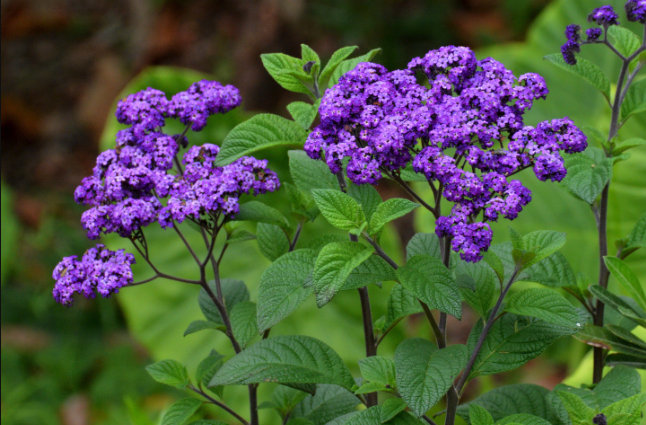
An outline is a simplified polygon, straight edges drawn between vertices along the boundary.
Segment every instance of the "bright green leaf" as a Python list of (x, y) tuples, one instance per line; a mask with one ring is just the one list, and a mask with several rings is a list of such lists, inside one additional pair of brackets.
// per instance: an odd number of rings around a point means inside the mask
[(272, 77), (284, 88), (290, 91), (311, 95), (311, 90), (305, 85), (311, 81), (311, 77), (306, 74), (302, 68), (306, 61), (280, 53), (261, 54), (262, 62), (265, 68)]
[(416, 233), (410, 240), (406, 248), (407, 260), (418, 255), (427, 255), (441, 259), (439, 239), (435, 233)]
[(263, 223), (258, 223), (257, 228), (257, 232), (258, 246), (260, 251), (265, 257), (271, 261), (274, 261), (289, 251), (290, 243), (284, 231), (279, 226)]
[(304, 151), (300, 150), (293, 150), (288, 152), (290, 170), (293, 181), (300, 189), (307, 193), (311, 193), (312, 189), (338, 189), (338, 181), (334, 174), (331, 173), (325, 162), (314, 160), (308, 157)]
[(161, 425), (181, 425), (193, 415), (201, 406), (203, 402), (194, 398), (185, 398), (187, 399), (182, 399), (176, 402), (167, 410), (162, 419)]
[(382, 258), (376, 255), (372, 255), (353, 270), (348, 277), (340, 290), (351, 290), (360, 288), (372, 284), (381, 285), (381, 281), (392, 281), (397, 279), (395, 270)]
[[(196, 381), (204, 386), (208, 386), (209, 383), (215, 374), (219, 369), (223, 363), (224, 356), (220, 354), (216, 351), (212, 350), (210, 354), (200, 362), (196, 370), (195, 377)], [(215, 388), (211, 388), (212, 392)], [(220, 395), (221, 397), (221, 390)]]
[(368, 184), (358, 185), (351, 183), (348, 189), (348, 195), (350, 196), (358, 202), (365, 214), (366, 220), (370, 221), (377, 208), (383, 202), (381, 197), (377, 191), (373, 186)]
[(319, 86), (323, 89), (328, 88), (328, 83), (334, 72), (340, 64), (358, 48), (358, 46), (348, 46), (340, 49), (334, 52), (329, 60), (326, 65), (321, 72), (319, 79)]
[(472, 425), (494, 425), (494, 419), (488, 411), (482, 407), (476, 404), (469, 404), (469, 418)]
[(363, 378), (371, 382), (387, 385), (394, 387), (396, 386), (395, 377), (395, 362), (391, 359), (379, 356), (373, 356), (360, 360), (359, 363), (360, 371)]
[(613, 43), (612, 43), (618, 51), (626, 57), (628, 57), (640, 47), (641, 41), (635, 33), (626, 28), (617, 26), (611, 26), (607, 29), (607, 33), (612, 37)]
[(607, 329), (588, 324), (582, 331), (575, 335), (575, 338), (587, 344), (595, 347), (599, 347), (616, 352), (626, 354), (640, 356), (646, 356), (646, 349), (617, 336)]
[(200, 320), (195, 321), (191, 322), (185, 331), (183, 337), (203, 330), (218, 330), (222, 329), (223, 325), (221, 323), (217, 323), (208, 321)]
[(410, 315), (423, 312), (422, 306), (418, 301), (414, 294), (407, 290), (401, 285), (395, 285), (391, 291), (388, 301), (385, 329), (388, 329), (401, 319)]
[(386, 423), (405, 410), (407, 406), (405, 401), (399, 398), (390, 398), (383, 402), (380, 406), (380, 418), (381, 424)]
[(369, 231), (371, 235), (377, 234), (387, 223), (395, 219), (404, 216), (421, 205), (405, 199), (401, 198), (392, 198), (378, 205), (374, 214), (370, 220)]
[(581, 77), (600, 91), (609, 102), (610, 98), (610, 81), (596, 64), (578, 56), (576, 65), (570, 65), (565, 62), (561, 54), (551, 54), (544, 57), (545, 59), (553, 63), (559, 67), (571, 73)]
[(296, 417), (308, 419), (316, 425), (324, 425), (335, 418), (353, 411), (360, 402), (351, 392), (337, 386), (329, 385), (317, 385), (316, 395), (308, 396), (299, 403), (293, 411), (292, 417)]
[(360, 63), (366, 62), (370, 62), (377, 54), (381, 53), (381, 48), (377, 48), (372, 50), (365, 54), (355, 58), (345, 60), (340, 63), (333, 72), (327, 87), (330, 87), (338, 82), (339, 78), (346, 73), (352, 70)]
[(300, 125), (303, 129), (308, 130), (311, 126), (315, 119), (318, 112), (318, 105), (320, 101), (318, 101), (314, 104), (310, 104), (305, 102), (300, 101), (296, 101), (289, 104), (287, 108), (294, 121)]
[(146, 370), (153, 379), (158, 382), (163, 384), (180, 388), (184, 388), (188, 385), (189, 381), (188, 373), (185, 366), (177, 361), (168, 359), (170, 360), (164, 360), (150, 365), (146, 367)]
[(519, 315), (534, 317), (556, 325), (567, 327), (574, 329), (580, 329), (582, 325), (576, 310), (565, 297), (554, 291), (549, 289), (539, 288), (529, 288), (513, 294), (507, 299), (507, 303), (505, 311)]
[(240, 345), (244, 348), (253, 337), (258, 334), (258, 329), (256, 317), (257, 316), (256, 305), (255, 303), (246, 301), (237, 304), (230, 310), (230, 317), (233, 334)]
[(630, 138), (630, 139), (617, 143), (613, 152), (613, 156), (618, 155), (629, 149), (640, 146), (646, 146), (646, 140), (642, 138)]
[(629, 117), (634, 114), (646, 112), (646, 78), (632, 83), (621, 106), (621, 121), (625, 121)]
[(606, 256), (604, 259), (606, 266), (612, 275), (616, 280), (624, 291), (636, 301), (642, 309), (646, 310), (646, 296), (642, 285), (635, 274), (631, 270), (625, 262), (616, 257)]
[(462, 298), (482, 317), (487, 317), (487, 313), (492, 306), (496, 289), (495, 275), (491, 268), (484, 262), (473, 263), (461, 261), (458, 261), (455, 274), (458, 281), (462, 278), (469, 278), (475, 286), (475, 289), (465, 288), (459, 288)]
[(315, 201), (322, 214), (333, 226), (343, 230), (351, 230), (360, 226), (365, 220), (365, 216), (356, 200), (344, 193), (338, 190), (328, 189), (314, 189), (312, 193)]

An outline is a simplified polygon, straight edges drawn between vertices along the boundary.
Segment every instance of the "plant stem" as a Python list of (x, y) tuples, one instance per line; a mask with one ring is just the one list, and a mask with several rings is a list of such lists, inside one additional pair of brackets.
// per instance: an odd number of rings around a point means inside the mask
[(446, 340), (445, 336), (441, 331), (428, 305), (420, 300), (418, 300), (423, 309), (424, 312), (430, 324), (436, 339), (436, 343), (439, 349), (446, 348)]
[(258, 409), (257, 392), (258, 384), (252, 384), (248, 386), (249, 390), (250, 412), (250, 425), (259, 425), (258, 413)]
[(233, 416), (244, 425), (249, 425), (249, 422), (248, 422), (229, 407), (225, 404), (215, 399), (200, 389), (193, 386), (191, 386), (191, 390), (207, 399), (211, 403), (221, 408)]
[[(377, 344), (376, 344), (372, 318), (371, 308), (369, 295), (367, 287), (358, 288), (361, 304), (363, 321), (364, 335), (366, 350), (366, 357), (371, 357), (377, 355)], [(366, 399), (367, 407), (377, 406), (378, 402), (377, 392), (366, 394)]]

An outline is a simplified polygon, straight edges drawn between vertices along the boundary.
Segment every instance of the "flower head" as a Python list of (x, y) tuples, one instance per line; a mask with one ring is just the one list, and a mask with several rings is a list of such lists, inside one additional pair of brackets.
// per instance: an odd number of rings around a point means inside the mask
[(627, 19), (632, 22), (638, 22), (642, 24), (646, 24), (646, 0), (628, 0), (625, 5), (625, 10), (627, 15)]
[(618, 17), (617, 13), (614, 11), (613, 7), (609, 5), (607, 5), (594, 9), (588, 16), (588, 21), (595, 23), (598, 25), (606, 27), (619, 24)]
[(591, 28), (587, 30), (586, 29), (587, 42), (594, 42), (598, 40), (602, 33), (602, 30), (599, 28)]

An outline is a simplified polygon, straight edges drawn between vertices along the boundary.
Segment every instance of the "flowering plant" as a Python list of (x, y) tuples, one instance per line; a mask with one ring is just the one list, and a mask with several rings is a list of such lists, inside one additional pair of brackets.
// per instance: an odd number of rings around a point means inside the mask
[[(608, 256), (606, 227), (608, 192), (613, 164), (627, 159), (626, 150), (646, 143), (643, 139), (617, 140), (618, 129), (630, 116), (646, 111), (645, 81), (637, 76), (646, 62), (646, 40), (617, 25), (619, 18), (610, 6), (593, 10), (589, 20), (603, 27), (589, 29), (583, 42), (578, 25), (568, 25), (562, 53), (547, 58), (599, 87), (613, 108), (609, 138), (594, 132), (588, 135), (602, 143), (603, 150), (588, 147), (588, 136), (565, 116), (529, 126), (524, 114), (549, 93), (544, 79), (534, 72), (517, 76), (494, 58), (478, 59), (468, 47), (446, 46), (411, 60), (405, 69), (390, 71), (372, 61), (378, 50), (350, 59), (356, 47), (337, 50), (324, 67), (315, 51), (303, 44), (301, 59), (277, 53), (261, 56), (266, 69), (283, 88), (309, 96), (312, 102), (294, 102), (287, 107), (292, 119), (260, 113), (232, 130), (221, 145), (189, 146), (188, 133), (204, 130), (208, 117), (235, 109), (242, 101), (236, 88), (202, 80), (169, 100), (164, 93), (150, 88), (127, 97), (117, 105), (117, 121), (130, 127), (117, 133), (116, 148), (100, 154), (93, 175), (83, 180), (75, 194), (77, 202), (90, 206), (81, 219), (90, 239), (113, 233), (130, 240), (137, 254), (155, 272), (152, 278), (135, 282), (131, 268), (136, 256), (97, 245), (81, 257), (66, 257), (54, 271), (54, 298), (71, 306), (74, 294), (110, 296), (123, 288), (163, 278), (201, 287), (198, 303), (205, 319), (191, 323), (184, 335), (207, 330), (223, 331), (236, 354), (228, 359), (214, 351), (201, 362), (192, 380), (183, 364), (169, 359), (147, 367), (153, 379), (197, 394), (171, 405), (161, 423), (181, 425), (194, 416), (203, 403), (215, 405), (240, 423), (258, 425), (260, 408), (274, 408), (284, 424), (385, 424), (456, 423), (456, 417), (474, 424), (638, 424), (645, 399), (635, 367), (645, 367), (646, 344), (630, 331), (636, 326), (646, 326), (646, 297), (638, 279), (622, 260), (646, 244), (646, 214), (619, 246), (617, 256)], [(492, 223), (502, 218), (514, 221), (532, 199), (531, 191), (513, 176), (530, 167), (539, 181), (558, 182), (576, 197), (590, 204), (597, 219), (601, 252), (599, 285), (591, 285), (576, 277), (566, 258), (557, 251), (565, 244), (565, 234), (539, 230), (522, 236), (511, 228), (509, 243), (492, 245)], [(594, 388), (575, 388), (560, 384), (554, 391), (528, 384), (504, 386), (461, 405), (465, 387), (474, 378), (516, 369), (537, 356), (559, 338), (571, 335), (595, 348)], [(313, 295), (321, 309), (341, 291), (358, 291), (367, 357), (358, 362), (362, 377), (354, 378), (345, 362), (325, 342), (301, 335), (270, 336), (269, 332)], [(271, 264), (262, 275), (255, 304), (243, 282), (220, 275), (229, 245), (254, 239)], [(181, 277), (154, 264), (145, 230), (156, 223), (179, 238), (194, 261), (200, 278)], [(395, 260), (380, 243), (386, 224), (421, 207), (435, 217), (435, 233), (418, 233), (407, 243), (405, 264)], [(430, 339), (413, 338), (400, 341), (393, 358), (378, 355), (378, 348), (401, 320), (422, 312), (434, 336)], [(616, 52), (622, 63), (616, 93), (611, 101), (610, 83), (597, 66), (576, 56), (582, 44), (604, 44)], [(265, 161), (248, 156), (261, 150), (282, 145), (301, 147), (288, 153), (292, 182), (281, 182)], [(467, 307), (480, 317), (465, 344), (447, 344), (449, 315), (460, 320)], [(368, 287), (394, 281), (385, 316), (374, 319)], [(249, 419), (226, 404), (225, 386), (248, 386)], [(328, 234), (305, 246), (300, 237), (319, 216), (346, 235)], [(262, 202), (242, 198), (286, 190), (293, 218)], [(410, 197), (384, 200), (374, 186), (386, 178), (398, 183)], [(631, 0), (625, 5), (628, 20), (645, 24), (646, 2)], [(628, 319), (622, 326), (604, 323), (605, 304)], [(278, 383), (270, 401), (258, 402), (259, 385)], [(621, 297), (607, 290), (610, 272), (631, 297)], [(181, 135), (164, 133), (167, 119), (176, 119), (186, 126)], [(200, 250), (183, 234), (187, 226), (200, 235), (204, 246)], [(513, 292), (511, 287), (520, 279), (543, 284)], [(569, 292), (583, 307), (578, 310), (556, 287)], [(428, 412), (443, 401), (444, 409), (431, 418)], [(256, 223), (255, 235), (244, 229), (243, 222)], [(419, 185), (428, 186), (431, 197), (420, 194)], [(192, 424), (218, 424), (216, 420), (202, 419)], [(603, 378), (604, 364), (615, 368)]]

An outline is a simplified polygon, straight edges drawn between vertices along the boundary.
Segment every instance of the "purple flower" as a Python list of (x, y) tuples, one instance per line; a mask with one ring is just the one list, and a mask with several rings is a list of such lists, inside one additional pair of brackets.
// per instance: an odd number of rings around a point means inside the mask
[(564, 60), (567, 64), (571, 65), (575, 65), (577, 62), (576, 57), (576, 53), (580, 53), (580, 46), (576, 41), (568, 40), (561, 48), (561, 52)]
[(638, 22), (642, 24), (646, 24), (646, 0), (629, 0), (625, 5), (625, 9), (628, 20), (632, 22)]
[(593, 42), (597, 41), (602, 34), (602, 30), (599, 28), (591, 28), (587, 30), (586, 29), (587, 42)]
[(595, 9), (588, 15), (588, 22), (593, 22), (598, 25), (606, 27), (619, 24), (618, 20), (618, 16), (611, 5), (606, 5)]
[(581, 28), (579, 25), (575, 24), (571, 24), (566, 27), (565, 34), (568, 41), (578, 42), (581, 38), (580, 36)]
[(135, 133), (142, 135), (157, 128), (164, 126), (165, 121), (164, 117), (167, 116), (169, 103), (164, 93), (155, 89), (149, 88), (147, 89), (130, 95), (118, 102), (116, 113), (117, 120), (122, 124), (132, 125)]
[(73, 304), (73, 295), (78, 292), (87, 298), (94, 298), (97, 292), (105, 297), (118, 293), (119, 289), (132, 283), (133, 277), (131, 267), (135, 262), (134, 256), (121, 250), (116, 251), (110, 251), (103, 245), (99, 244), (85, 253), (79, 262), (76, 256), (66, 257), (58, 264), (53, 273), (53, 277), (56, 282), (53, 291), (54, 300), (69, 307)]
[(205, 127), (209, 116), (220, 113), (225, 113), (241, 104), (241, 98), (238, 89), (231, 85), (224, 86), (220, 83), (216, 81), (211, 81), (203, 80), (193, 84), (187, 91), (177, 93), (171, 100), (168, 108), (169, 112), (169, 116), (179, 119), (183, 124), (188, 125), (190, 124), (193, 131), (200, 131)]

